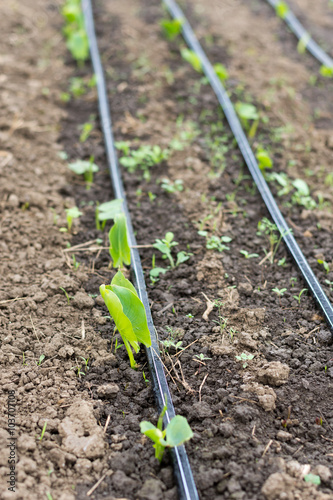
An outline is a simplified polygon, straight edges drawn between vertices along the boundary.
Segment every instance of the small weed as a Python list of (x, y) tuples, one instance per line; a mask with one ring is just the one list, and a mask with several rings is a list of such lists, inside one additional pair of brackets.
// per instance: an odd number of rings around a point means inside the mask
[(240, 253), (247, 259), (249, 259), (259, 257), (259, 255), (255, 253), (250, 254), (250, 253), (245, 250), (240, 250)]
[(42, 354), (39, 358), (38, 362), (36, 362), (37, 366), (40, 366), (45, 358), (45, 355)]
[(76, 259), (76, 258), (75, 254), (72, 254), (72, 259), (73, 267), (75, 271), (79, 268), (80, 264)]
[(164, 34), (168, 40), (173, 40), (180, 34), (182, 27), (183, 23), (183, 19), (177, 19), (171, 20), (167, 19), (163, 19), (160, 23), (161, 26)]
[(67, 222), (67, 228), (61, 228), (59, 229), (64, 231), (63, 232), (67, 231), (70, 232), (72, 227), (73, 220), (80, 217), (82, 214), (82, 212), (76, 206), (68, 209), (65, 209)]
[(305, 288), (301, 290), (298, 296), (294, 295), (293, 297), (296, 301), (297, 299), (297, 301), (300, 306), (302, 294), (308, 291), (309, 290)]
[(70, 304), (70, 299), (74, 297), (69, 296), (69, 295), (65, 289), (61, 287), (59, 287), (64, 293), (66, 297), (68, 305)]
[(281, 305), (281, 298), (287, 290), (287, 288), (277, 289), (279, 288), (273, 288), (272, 291), (278, 295), (279, 299), (280, 307)]
[(95, 173), (99, 171), (99, 167), (94, 163), (94, 158), (92, 155), (89, 160), (90, 161), (78, 160), (75, 162), (68, 164), (69, 169), (73, 172), (78, 175), (83, 175), (86, 183), (86, 189), (89, 190), (93, 182), (93, 177)]
[(181, 48), (181, 54), (182, 58), (186, 61), (192, 66), (194, 70), (202, 74), (202, 70), (201, 61), (198, 55), (193, 51), (187, 48), (183, 48), (182, 50)]
[(170, 193), (174, 193), (183, 191), (184, 187), (183, 185), (183, 181), (178, 179), (173, 182), (166, 178), (165, 178), (163, 179), (162, 180), (161, 187), (165, 192)]
[(251, 139), (255, 136), (259, 123), (259, 114), (256, 107), (250, 103), (237, 102), (235, 105), (235, 109), (240, 119), (243, 126), (248, 133), (248, 135)]
[(253, 360), (254, 356), (253, 354), (249, 354), (243, 353), (239, 356), (235, 356), (235, 358), (239, 361), (243, 362), (243, 368), (245, 369), (248, 365), (247, 361)]
[(173, 241), (174, 235), (172, 232), (167, 232), (164, 239), (156, 239), (153, 247), (159, 250), (162, 254), (162, 259), (168, 259), (170, 263), (171, 268), (173, 269), (189, 259), (192, 254), (187, 252), (183, 251), (177, 253), (177, 257), (176, 264), (171, 253), (172, 247), (177, 246), (178, 242)]
[(88, 38), (85, 30), (84, 19), (80, 0), (67, 0), (61, 11), (62, 14), (65, 20), (65, 24), (63, 31), (66, 38), (67, 46), (73, 57), (81, 66), (89, 56), (89, 47)]
[(321, 265), (322, 265), (327, 275), (330, 271), (330, 267), (329, 264), (325, 261), (321, 259), (318, 259), (317, 262)]
[(87, 122), (79, 126), (79, 127), (81, 130), (79, 141), (82, 143), (86, 142), (94, 128), (94, 122), (95, 118), (94, 116), (89, 119), (91, 120)]
[(160, 163), (168, 158), (169, 152), (166, 148), (162, 150), (158, 145), (151, 146), (149, 145), (144, 145), (136, 150), (130, 150), (129, 146), (125, 142), (115, 143), (117, 149), (121, 150), (125, 155), (120, 158), (119, 163), (129, 170), (130, 173), (133, 173), (139, 169), (143, 171), (143, 178), (146, 180), (150, 180), (151, 176), (149, 169), (153, 166)]
[(41, 442), (43, 438), (47, 427), (47, 420), (46, 420), (43, 427), (41, 434), (41, 437), (40, 435), (39, 439)]
[(207, 360), (211, 360), (213, 358), (206, 357), (203, 353), (199, 353), (201, 354), (197, 354), (193, 356), (201, 361)]
[(275, 8), (277, 16), (283, 19), (285, 18), (289, 11), (289, 8), (287, 4), (283, 1), (278, 1), (276, 5), (275, 4)]

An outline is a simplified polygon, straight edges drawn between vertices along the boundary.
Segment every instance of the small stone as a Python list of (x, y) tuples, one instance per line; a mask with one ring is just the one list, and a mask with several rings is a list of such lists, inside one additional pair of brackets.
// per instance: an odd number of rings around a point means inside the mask
[(38, 303), (44, 302), (47, 298), (48, 297), (47, 293), (40, 291), (33, 296), (33, 300)]
[(262, 383), (271, 385), (275, 386), (279, 386), (287, 382), (289, 375), (290, 370), (289, 365), (283, 364), (279, 361), (275, 361), (268, 363), (258, 370), (258, 378)]
[(92, 467), (92, 463), (90, 460), (83, 458), (79, 458), (76, 463), (74, 467), (74, 468), (80, 475), (89, 474), (91, 471)]
[(89, 308), (91, 309), (95, 305), (95, 301), (87, 294), (83, 292), (77, 292), (74, 297), (73, 300), (72, 304), (76, 307), (80, 309)]
[(326, 466), (319, 464), (311, 471), (314, 474), (320, 476), (321, 480), (324, 482), (329, 482), (332, 476), (332, 474), (329, 468)]
[[(283, 497), (279, 496), (285, 492), (291, 491), (294, 485), (294, 481), (288, 474), (284, 473), (276, 472), (278, 473), (271, 474), (265, 482), (261, 490), (262, 494), (265, 496), (266, 500), (276, 500)], [(293, 498), (289, 496), (285, 496), (286, 500)]]
[(292, 439), (293, 437), (293, 435), (291, 433), (281, 430), (279, 431), (278, 431), (276, 436), (277, 440), (284, 442), (286, 442)]
[(160, 480), (155, 479), (151, 478), (153, 479), (147, 479), (144, 483), (141, 489), (138, 491), (137, 496), (142, 499), (145, 500), (162, 500), (163, 496), (162, 488), (162, 484)]
[(108, 383), (110, 384), (105, 384), (99, 387), (98, 386), (97, 392), (98, 396), (103, 397), (107, 399), (111, 399), (116, 397), (119, 391), (120, 390), (118, 385), (114, 383)]
[(29, 451), (33, 452), (36, 448), (36, 443), (35, 439), (31, 436), (27, 434), (23, 434), (18, 438), (17, 442), (17, 446), (19, 451), (21, 452), (25, 452)]
[(11, 194), (8, 199), (8, 204), (11, 206), (15, 208), (19, 206), (19, 199), (15, 194)]
[(247, 282), (243, 282), (245, 283), (239, 283), (238, 287), (238, 291), (241, 293), (242, 293), (247, 296), (249, 296), (252, 294), (253, 288), (251, 284)]
[(249, 333), (245, 332), (241, 332), (239, 340), (240, 345), (241, 345), (250, 349), (256, 350), (257, 348), (257, 342), (253, 339)]

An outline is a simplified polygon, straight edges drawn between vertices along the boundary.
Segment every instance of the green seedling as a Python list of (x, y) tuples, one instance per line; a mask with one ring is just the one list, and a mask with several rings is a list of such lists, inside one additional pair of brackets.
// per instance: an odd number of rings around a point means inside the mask
[(100, 290), (101, 295), (115, 323), (115, 331), (118, 330), (129, 356), (131, 368), (137, 367), (131, 348), (137, 353), (139, 352), (139, 342), (141, 342), (147, 347), (151, 347), (151, 342), (150, 333), (148, 327), (145, 309), (133, 285), (124, 276), (119, 270), (112, 280), (111, 285), (101, 285)]
[(94, 128), (94, 123), (89, 121), (80, 126), (81, 132), (79, 139), (80, 142), (82, 143), (86, 142)]
[(146, 145), (142, 146), (136, 150), (130, 150), (129, 146), (124, 146), (124, 142), (116, 143), (116, 147), (123, 152), (125, 151), (124, 156), (120, 158), (119, 163), (129, 170), (130, 173), (133, 173), (139, 169), (143, 171), (143, 178), (146, 180), (150, 180), (151, 175), (149, 169), (151, 167), (160, 163), (168, 158), (169, 151), (166, 149), (162, 150), (159, 146), (155, 145), (154, 146)]
[(46, 420), (43, 427), (41, 434), (41, 437), (40, 435), (39, 439), (41, 442), (43, 438), (47, 427), (47, 420)]
[(99, 171), (99, 167), (94, 163), (94, 157), (92, 156), (89, 161), (79, 160), (75, 162), (68, 164), (69, 169), (73, 172), (78, 175), (83, 175), (86, 182), (86, 187), (88, 191), (93, 183), (93, 177), (95, 173)]
[(229, 78), (229, 75), (227, 70), (224, 65), (220, 63), (216, 63), (213, 67), (214, 69), (216, 74), (221, 81), (222, 83)]
[(243, 126), (248, 133), (248, 137), (252, 138), (255, 136), (259, 123), (259, 114), (256, 107), (250, 103), (236, 102), (235, 109), (240, 119)]
[(40, 366), (45, 358), (45, 355), (42, 354), (39, 358), (38, 362), (36, 362), (37, 366)]
[(259, 255), (255, 253), (250, 253), (245, 250), (240, 250), (240, 253), (247, 259), (249, 259), (259, 257)]
[(278, 264), (278, 266), (285, 267), (287, 266), (286, 259), (286, 257), (282, 257), (284, 258), (279, 259)]
[(148, 384), (149, 386), (149, 381), (146, 377), (144, 370), (142, 373), (143, 375), (144, 380), (147, 386)]
[(306, 474), (304, 477), (304, 481), (307, 482), (311, 483), (315, 485), (320, 485), (321, 483), (321, 481), (320, 476), (313, 474)]
[(327, 65), (322, 65), (320, 68), (320, 73), (323, 77), (328, 78), (332, 78), (333, 76), (333, 67), (325, 66)]
[[(84, 80), (80, 77), (74, 77), (70, 79), (69, 92), (76, 98), (77, 98), (85, 94), (86, 91), (85, 84)], [(70, 94), (69, 97), (70, 99)]]
[(169, 179), (165, 178), (166, 179), (162, 179), (161, 187), (165, 192), (170, 193), (174, 193), (183, 191), (184, 187), (183, 186), (183, 181), (178, 179), (173, 182), (172, 183)]
[(46, 494), (47, 500), (53, 500), (53, 498), (50, 492), (46, 492)]
[(301, 298), (303, 293), (308, 291), (309, 290), (305, 288), (301, 290), (298, 296), (294, 295), (293, 297), (299, 304), (299, 306), (301, 302)]
[(207, 357), (202, 353), (194, 355), (194, 357), (200, 360), (200, 361), (211, 360), (212, 358)]
[(152, 204), (153, 203), (157, 196), (150, 191), (146, 194), (148, 194), (149, 200)]
[(225, 236), (219, 237), (215, 235), (213, 235), (209, 237), (207, 231), (198, 231), (199, 236), (205, 236), (206, 238), (206, 248), (208, 249), (217, 250), (218, 252), (222, 252), (226, 250), (230, 250), (230, 247), (229, 247), (223, 243), (228, 243), (232, 241), (232, 238)]
[(129, 266), (131, 262), (131, 253), (130, 248), (128, 242), (127, 231), (126, 218), (123, 213), (118, 213), (115, 217), (115, 221), (112, 227), (109, 232), (110, 250), (110, 254), (113, 261), (113, 267), (116, 268), (123, 267), (124, 264)]
[(163, 455), (166, 448), (173, 448), (181, 445), (193, 437), (193, 433), (185, 417), (178, 415), (172, 418), (164, 431), (163, 429), (163, 418), (167, 410), (167, 403), (166, 403), (159, 417), (156, 427), (148, 421), (144, 421), (140, 423), (140, 431), (154, 442), (155, 456), (161, 463)]
[(76, 258), (75, 254), (72, 254), (72, 259), (73, 267), (75, 271), (79, 268), (80, 264), (76, 259)]
[(285, 18), (289, 11), (289, 6), (283, 1), (279, 1), (275, 6), (275, 8), (277, 16), (283, 19)]
[(180, 34), (182, 27), (184, 21), (181, 19), (167, 20), (169, 19), (162, 19), (160, 23), (161, 26), (164, 34), (166, 38), (172, 41), (173, 40)]
[(201, 61), (198, 55), (193, 51), (189, 49), (185, 48), (184, 48), (182, 49), (181, 50), (181, 55), (183, 59), (189, 63), (190, 63), (194, 70), (200, 73), (202, 73), (202, 68)]
[(194, 317), (195, 316), (190, 313), (185, 316), (191, 319), (194, 318)]
[(166, 339), (166, 340), (160, 342), (166, 351), (167, 351), (171, 348), (174, 348), (176, 351), (177, 353), (178, 349), (182, 350), (185, 348), (181, 347), (182, 343), (182, 341), (179, 341), (175, 343), (174, 340), (170, 339)]
[(50, 208), (51, 211), (53, 215), (53, 224), (56, 225), (57, 225), (57, 220), (58, 222), (59, 214), (58, 216), (54, 208)]
[(114, 199), (114, 200), (100, 204), (96, 206), (95, 216), (96, 228), (97, 230), (104, 229), (105, 225), (108, 220), (114, 220), (117, 214), (122, 213), (122, 205), (123, 199)]
[(304, 206), (307, 210), (312, 210), (316, 208), (317, 204), (314, 199), (310, 195), (310, 190), (306, 182), (302, 179), (296, 179), (290, 184), (295, 188), (295, 192), (292, 195), (292, 204)]
[(159, 278), (160, 274), (164, 274), (166, 273), (168, 269), (163, 268), (155, 266), (155, 254), (153, 254), (152, 261), (152, 268), (150, 271), (150, 278), (152, 283), (154, 284), (159, 281)]
[(257, 235), (264, 235), (268, 237), (270, 248), (268, 253), (270, 258), (269, 259), (270, 263), (273, 264), (275, 256), (283, 237), (292, 232), (291, 228), (285, 231), (280, 231), (280, 235), (277, 226), (266, 218), (263, 218), (258, 224), (258, 230)]
[(297, 278), (295, 277), (291, 277), (290, 279), (290, 283), (292, 287), (293, 288), (297, 282)]
[(281, 305), (281, 298), (287, 290), (286, 288), (281, 289), (275, 288), (273, 288), (272, 291), (278, 295), (279, 299), (280, 307)]
[(188, 260), (192, 254), (182, 251), (177, 253), (177, 259), (176, 264), (171, 253), (172, 247), (177, 246), (178, 242), (173, 241), (174, 235), (172, 232), (167, 232), (164, 239), (156, 239), (153, 247), (160, 251), (163, 259), (168, 259), (171, 267), (173, 269), (182, 263)]
[(84, 366), (85, 372), (86, 374), (89, 369), (88, 363), (89, 361), (89, 357), (87, 358), (85, 358), (82, 356), (79, 357), (84, 361)]
[(69, 296), (69, 295), (65, 289), (61, 287), (59, 287), (64, 293), (66, 297), (68, 305), (70, 304), (70, 299), (73, 297)]
[(85, 30), (83, 13), (80, 0), (67, 0), (61, 11), (65, 20), (65, 24), (63, 31), (66, 38), (67, 46), (73, 57), (81, 66), (89, 56), (89, 47), (88, 38)]
[(27, 363), (24, 361), (26, 361), (25, 356), (25, 352), (23, 352), (22, 355), (22, 364), (23, 366), (27, 366)]
[(252, 360), (254, 357), (254, 355), (250, 354), (243, 353), (239, 356), (235, 356), (235, 358), (239, 361), (244, 362), (243, 365), (244, 370), (248, 365), (247, 361)]
[(329, 264), (325, 261), (321, 259), (318, 259), (317, 262), (324, 267), (324, 269), (327, 275), (330, 271), (330, 267)]
[(265, 173), (266, 169), (271, 169), (273, 165), (272, 159), (270, 157), (268, 153), (265, 149), (259, 147), (257, 150), (256, 157), (258, 161), (258, 165), (261, 171)]

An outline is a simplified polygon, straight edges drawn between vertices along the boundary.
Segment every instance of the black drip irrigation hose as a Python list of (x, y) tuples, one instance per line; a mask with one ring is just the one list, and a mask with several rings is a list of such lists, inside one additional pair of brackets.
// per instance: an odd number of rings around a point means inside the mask
[(307, 261), (292, 234), (272, 195), (270, 190), (261, 172), (246, 136), (238, 119), (232, 103), (201, 46), (184, 14), (174, 0), (162, 0), (164, 4), (174, 19), (182, 20), (182, 33), (185, 40), (188, 45), (196, 54), (199, 58), (201, 63), (202, 69), (209, 81), (216, 95), (239, 147), (248, 168), (267, 208), (273, 220), (280, 232), (286, 245), (296, 264), (300, 270), (306, 283), (317, 302), (323, 313), (330, 329), (333, 335), (333, 309), (331, 304), (310, 267)]
[[(153, 390), (157, 403), (160, 412), (164, 406), (166, 396), (168, 407), (164, 419), (166, 425), (175, 416), (175, 412), (159, 353), (159, 349), (155, 330), (150, 310), (148, 297), (142, 268), (139, 253), (136, 247), (136, 242), (129, 212), (115, 148), (104, 73), (101, 61), (95, 31), (91, 0), (81, 0), (90, 50), (91, 59), (97, 82), (98, 100), (101, 125), (103, 131), (109, 169), (115, 198), (123, 200), (123, 209), (126, 216), (129, 241), (131, 248), (131, 265), (138, 294), (145, 307), (152, 345), (146, 350), (151, 377)], [(184, 500), (199, 500), (198, 494), (189, 462), (184, 445), (171, 449), (175, 475), (179, 491), (179, 499)]]
[[(299, 21), (292, 11), (291, 11), (288, 6), (288, 10), (283, 17), (283, 19), (294, 34), (301, 42), (302, 39), (304, 46), (312, 55), (315, 58), (324, 66), (329, 68), (333, 68), (333, 59), (312, 39), (308, 32)], [(280, 3), (280, 0), (266, 0), (275, 10)]]

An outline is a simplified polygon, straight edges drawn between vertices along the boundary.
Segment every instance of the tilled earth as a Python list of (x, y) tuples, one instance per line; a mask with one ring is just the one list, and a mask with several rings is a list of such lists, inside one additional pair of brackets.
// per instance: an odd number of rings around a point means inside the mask
[[(176, 412), (187, 417), (195, 436), (186, 446), (201, 499), (333, 499), (333, 416), (332, 399), (333, 357), (330, 333), (313, 299), (303, 291), (299, 302), (295, 299), (306, 286), (281, 244), (272, 264), (264, 257), (270, 246), (266, 237), (257, 234), (259, 221), (268, 215), (244, 165), (213, 94), (205, 80), (180, 58), (181, 39), (167, 43), (158, 23), (165, 14), (157, 1), (111, 3), (101, 0), (94, 4), (99, 43), (107, 78), (116, 141), (129, 141), (133, 149), (143, 144), (170, 148), (169, 159), (150, 169), (151, 180), (143, 180), (142, 171), (122, 172), (138, 244), (148, 246), (171, 230), (180, 250), (191, 253), (190, 259), (152, 284), (149, 275), (155, 253), (156, 266), (167, 267), (153, 247), (140, 249), (156, 329), (160, 340), (180, 341), (182, 350), (160, 345)], [(140, 434), (139, 424), (143, 419), (156, 423), (157, 415), (143, 349), (137, 359), (142, 368), (132, 371), (119, 338), (112, 339), (112, 327), (98, 287), (112, 279), (106, 233), (95, 228), (95, 204), (113, 199), (99, 124), (96, 90), (87, 85), (92, 75), (91, 67), (77, 68), (66, 51), (57, 4), (24, 0), (19, 4), (1, 5), (1, 86), (0, 169), (2, 174), (0, 212), (2, 282), (0, 287), (1, 403), (6, 408), (9, 394), (16, 394), (16, 492), (8, 491), (8, 417), (5, 410), (1, 418), (1, 499), (82, 499), (101, 478), (90, 498), (165, 499), (178, 498), (168, 454), (159, 465), (150, 442)], [(262, 117), (252, 147), (268, 147), (274, 162), (273, 171), (306, 181), (317, 206), (312, 210), (296, 203), (291, 193), (281, 196), (276, 182), (270, 184), (303, 252), (328, 295), (333, 297), (332, 208), (333, 110), (331, 106), (333, 83), (318, 76), (318, 62), (297, 53), (295, 39), (265, 2), (196, 2), (183, 6), (211, 60), (225, 64), (230, 74), (227, 86), (233, 101), (254, 102)], [(333, 22), (333, 16), (325, 2), (296, 1), (291, 5), (308, 14), (303, 20), (327, 49), (331, 49), (328, 28)], [(67, 160), (88, 159), (92, 154), (100, 168), (90, 190), (67, 169)], [(206, 249), (206, 240), (199, 232), (232, 238), (223, 252)], [(58, 230), (66, 225), (65, 208), (76, 205), (83, 213), (70, 234)], [(166, 194), (159, 180), (183, 180), (184, 191)], [(84, 94), (76, 97), (68, 90), (79, 76), (85, 84)], [(81, 125), (90, 121), (95, 127), (86, 141), (80, 143)], [(303, 481), (308, 472), (321, 476), (320, 487)], [(96, 250), (96, 238), (103, 239), (102, 248)], [(271, 289), (286, 289), (281, 298)], [(63, 93), (70, 93), (70, 101), (64, 104)], [(328, 263), (327, 273), (317, 259)], [(240, 251), (258, 255), (247, 258)], [(237, 361), (242, 354), (251, 359)], [(87, 247), (70, 248), (87, 242)]]

